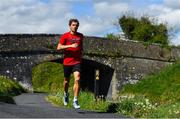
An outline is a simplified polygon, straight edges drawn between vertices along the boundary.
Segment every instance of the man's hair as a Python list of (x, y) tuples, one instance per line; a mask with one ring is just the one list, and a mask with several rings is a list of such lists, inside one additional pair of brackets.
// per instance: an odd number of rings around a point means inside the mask
[(73, 23), (71, 22), (76, 22), (78, 25), (79, 27), (79, 21), (76, 19), (70, 19), (69, 22), (69, 26)]

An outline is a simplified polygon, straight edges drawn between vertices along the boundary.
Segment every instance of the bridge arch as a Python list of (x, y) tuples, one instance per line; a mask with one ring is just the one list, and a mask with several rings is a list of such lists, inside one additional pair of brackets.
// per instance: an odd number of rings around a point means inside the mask
[[(96, 96), (101, 97), (107, 97), (110, 86), (111, 81), (114, 73), (114, 69), (107, 65), (88, 59), (84, 59), (83, 57), (81, 68), (81, 81), (80, 79), (81, 90), (87, 90), (94, 93)], [(50, 60), (50, 62), (63, 63), (63, 59), (61, 58), (58, 59)], [(96, 80), (95, 74), (96, 76), (96, 70), (100, 71), (99, 72), (99, 80)]]

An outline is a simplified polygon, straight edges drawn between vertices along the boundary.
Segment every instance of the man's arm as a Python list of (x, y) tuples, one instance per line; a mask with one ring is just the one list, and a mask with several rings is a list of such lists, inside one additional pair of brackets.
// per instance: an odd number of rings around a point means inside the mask
[(68, 48), (74, 48), (78, 47), (78, 44), (76, 43), (69, 45), (63, 45), (59, 43), (57, 47), (57, 50), (60, 50)]

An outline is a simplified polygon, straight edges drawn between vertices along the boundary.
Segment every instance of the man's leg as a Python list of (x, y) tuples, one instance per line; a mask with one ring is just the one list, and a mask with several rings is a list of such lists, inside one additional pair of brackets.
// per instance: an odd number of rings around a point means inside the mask
[(80, 85), (79, 87), (80, 76), (80, 72), (76, 71), (72, 74), (74, 74), (74, 88), (73, 86), (74, 93), (74, 97), (78, 97), (79, 91)]
[(64, 78), (63, 87), (64, 85), (64, 92), (67, 93), (68, 93), (69, 81), (71, 79), (67, 78)]
[(63, 82), (64, 88), (64, 93), (63, 102), (65, 106), (68, 104), (69, 100), (69, 95), (68, 91), (69, 83), (69, 78), (64, 78), (64, 84)]
[(79, 87), (80, 76), (80, 72), (76, 71), (72, 74), (74, 74), (74, 80), (75, 78), (74, 83), (74, 87), (73, 88), (74, 92), (74, 96), (73, 103), (74, 108), (79, 109), (80, 107), (80, 105), (78, 103), (78, 97), (79, 91), (80, 85)]
[(65, 76), (63, 84), (64, 91), (64, 95), (63, 100), (64, 105), (67, 105), (69, 101), (69, 95), (68, 91), (70, 78), (71, 73), (72, 69), (72, 67), (66, 66), (64, 66), (64, 78)]

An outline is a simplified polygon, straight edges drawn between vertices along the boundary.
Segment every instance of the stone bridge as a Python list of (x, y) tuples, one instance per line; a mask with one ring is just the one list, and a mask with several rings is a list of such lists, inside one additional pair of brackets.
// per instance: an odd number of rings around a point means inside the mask
[[(169, 64), (171, 64), (180, 58), (180, 48), (176, 47), (170, 48), (165, 48), (154, 44), (148, 45), (141, 42), (126, 41), (120, 40), (109, 40), (105, 38), (95, 37), (84, 37), (83, 49), (84, 47), (82, 70), (82, 79), (83, 87), (93, 91), (95, 90), (95, 74), (97, 70), (99, 71), (98, 90), (99, 95), (102, 95), (110, 99), (116, 99), (118, 93), (124, 84), (129, 83), (135, 83), (142, 78), (147, 75), (155, 73), (159, 71), (164, 67)], [(14, 80), (18, 81), (21, 85), (27, 89), (32, 90), (32, 68), (37, 65), (41, 63), (49, 61), (62, 63), (63, 53), (56, 50), (57, 44), (59, 39), (61, 35), (57, 34), (0, 34), (0, 75), (7, 76)]]

